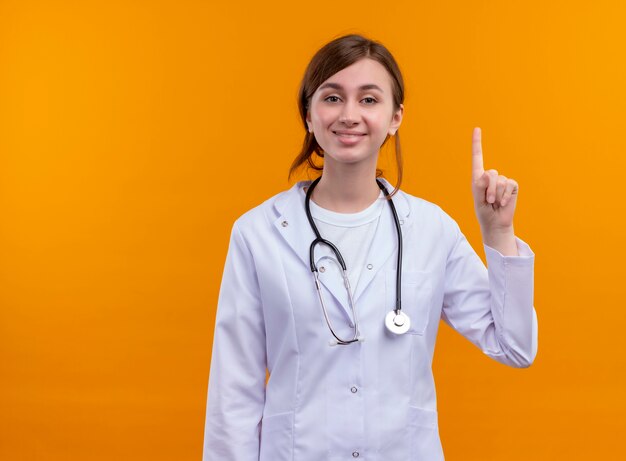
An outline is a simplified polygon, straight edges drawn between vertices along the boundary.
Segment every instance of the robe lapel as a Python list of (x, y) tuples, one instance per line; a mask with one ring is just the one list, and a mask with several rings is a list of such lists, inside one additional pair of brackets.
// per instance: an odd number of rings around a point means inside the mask
[[(358, 301), (360, 297), (374, 279), (380, 270), (389, 264), (388, 260), (393, 257), (393, 266), (395, 269), (398, 245), (398, 239), (392, 211), (390, 206), (387, 203), (383, 210), (371, 245), (366, 263), (372, 265), (372, 269), (363, 268), (358, 285), (354, 294), (354, 302), (358, 307)], [(400, 227), (403, 235), (410, 225), (412, 220), (409, 211), (409, 206), (408, 199), (401, 190), (392, 198), (401, 224)], [(385, 179), (383, 181), (390, 192), (394, 188)], [(389, 306), (390, 309), (394, 306)]]

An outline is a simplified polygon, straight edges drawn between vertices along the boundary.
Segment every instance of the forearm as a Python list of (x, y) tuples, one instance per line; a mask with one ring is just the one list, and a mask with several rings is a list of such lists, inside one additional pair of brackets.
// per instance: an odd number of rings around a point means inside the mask
[(506, 256), (485, 243), (484, 248), (488, 270), (462, 234), (458, 231), (457, 243), (449, 255), (446, 267), (445, 288), (442, 317), (447, 323), (477, 346), (488, 356), (501, 363), (514, 367), (527, 367), (533, 362), (537, 348), (537, 322), (533, 304), (534, 254), (528, 245), (517, 237), (514, 242), (519, 251), (518, 256)]

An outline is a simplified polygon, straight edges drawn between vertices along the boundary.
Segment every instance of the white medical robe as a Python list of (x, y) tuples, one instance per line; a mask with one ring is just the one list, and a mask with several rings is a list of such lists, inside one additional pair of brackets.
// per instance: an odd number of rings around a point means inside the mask
[[(441, 318), (495, 361), (514, 367), (529, 367), (537, 352), (537, 319), (533, 304), (534, 254), (526, 243), (516, 237), (519, 256), (505, 256), (485, 245), (487, 268), (465, 238), (456, 222), (436, 205), (400, 191), (394, 197), (403, 235), (402, 308), (411, 318), (411, 330), (402, 336), (387, 332), (383, 320), (395, 304), (397, 238), (390, 207), (384, 208), (360, 281), (354, 295), (363, 341), (344, 346), (328, 346), (332, 337), (324, 318), (309, 265), (309, 247), (314, 237), (304, 212), (305, 182), (301, 182), (241, 216), (234, 224), (219, 297), (209, 382), (203, 461), (443, 461), (431, 360)], [(341, 337), (352, 338), (350, 309), (342, 279), (335, 265), (326, 264), (326, 270), (319, 274), (325, 301), (333, 325)], [(328, 258), (331, 252), (322, 245), (315, 250), (315, 259)], [(271, 375), (266, 386), (266, 367)]]

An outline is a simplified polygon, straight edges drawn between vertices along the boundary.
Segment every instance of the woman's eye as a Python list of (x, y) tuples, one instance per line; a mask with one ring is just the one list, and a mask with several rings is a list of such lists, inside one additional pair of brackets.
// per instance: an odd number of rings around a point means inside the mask
[[(332, 95), (325, 98), (324, 97), (324, 101), (334, 103), (341, 101), (340, 97)], [(376, 99), (372, 97), (366, 97), (361, 100), (365, 103), (365, 104), (370, 105), (377, 103)]]

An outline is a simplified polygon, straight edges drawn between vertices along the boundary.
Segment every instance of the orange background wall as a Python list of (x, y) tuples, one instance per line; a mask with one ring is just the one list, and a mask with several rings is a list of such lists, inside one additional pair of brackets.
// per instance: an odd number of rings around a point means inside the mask
[(521, 183), (515, 230), (536, 252), (536, 305), (539, 321), (539, 354), (529, 370), (510, 369), (489, 359), (445, 325), (441, 330), (435, 358), (441, 433), (447, 460), (562, 460), (617, 459), (624, 450), (626, 369), (624, 278), (624, 189), (626, 97), (626, 8), (623, 1), (482, 1), (304, 2), (274, 6), (264, 2), (136, 1), (48, 1), (0, 0), (0, 460), (200, 460), (215, 304), (231, 225), (242, 212), (289, 186), (285, 175), (304, 133), (297, 116), (296, 91), (307, 61), (320, 46), (342, 33), (360, 32), (380, 40), (393, 51), (404, 72), (407, 88), (405, 119), (401, 132), (406, 159), (404, 189), (438, 204), (456, 219), (481, 256), (482, 246), (469, 186), (472, 126), (482, 126), (486, 168), (494, 168)]

